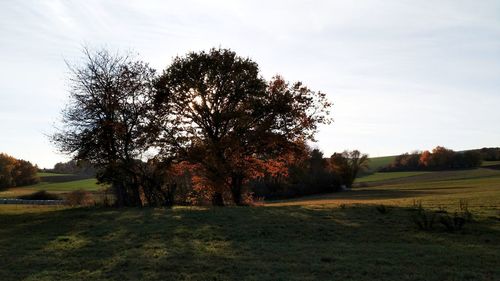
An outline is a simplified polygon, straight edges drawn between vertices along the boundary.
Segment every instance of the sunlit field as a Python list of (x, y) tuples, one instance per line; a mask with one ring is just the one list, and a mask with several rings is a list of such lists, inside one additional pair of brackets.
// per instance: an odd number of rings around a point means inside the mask
[(355, 183), (363, 183), (379, 181), (402, 178), (419, 175), (421, 175), (429, 172), (416, 171), (413, 171), (409, 172), (378, 172), (370, 175), (364, 176), (361, 177), (356, 179)]
[(23, 195), (34, 193), (34, 192), (44, 190), (51, 193), (62, 194), (77, 190), (96, 191), (104, 189), (106, 186), (98, 184), (95, 178), (82, 178), (74, 175), (49, 173), (38, 173), (38, 175), (41, 179), (40, 183), (34, 185), (28, 186), (9, 188), (9, 189), (0, 191), (0, 198), (11, 198)]

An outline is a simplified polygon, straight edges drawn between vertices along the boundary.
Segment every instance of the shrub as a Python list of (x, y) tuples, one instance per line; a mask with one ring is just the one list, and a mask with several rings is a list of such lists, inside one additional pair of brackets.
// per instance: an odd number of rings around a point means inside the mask
[(412, 211), (411, 219), (414, 224), (421, 230), (433, 230), (434, 222), (437, 221), (444, 226), (447, 231), (452, 232), (458, 231), (463, 229), (466, 223), (472, 221), (473, 215), (468, 208), (468, 202), (465, 200), (460, 200), (458, 209), (452, 216), (441, 206), (435, 211), (425, 210), (422, 206), (421, 201), (414, 201)]
[(412, 222), (421, 230), (423, 230), (428, 231), (433, 229), (436, 215), (434, 212), (430, 212), (425, 210), (422, 206), (422, 205), (420, 201), (414, 201), (414, 207), (415, 205), (414, 211), (410, 217)]
[(376, 206), (376, 210), (381, 214), (386, 214), (393, 210), (392, 209), (382, 204), (378, 206)]
[(19, 196), (18, 198), (20, 199), (27, 200), (59, 200), (62, 198), (54, 194), (46, 192), (48, 191), (42, 190), (40, 191), (38, 191), (31, 194)]
[(460, 216), (462, 216), (465, 220), (469, 222), (473, 220), (473, 216), (472, 212), (469, 211), (468, 205), (468, 201), (463, 199), (459, 201), (459, 209), (458, 211)]
[(458, 211), (454, 213), (453, 217), (448, 214), (443, 214), (445, 215), (440, 216), (439, 221), (446, 229), (447, 231), (452, 232), (462, 230), (467, 222), (471, 222), (473, 219), (473, 215), (468, 208), (468, 204), (467, 200), (459, 200), (459, 206)]
[(466, 222), (467, 221), (463, 215), (464, 214), (455, 213), (453, 217), (447, 214), (441, 215), (439, 218), (439, 222), (450, 232), (459, 231), (457, 230), (462, 230)]
[(70, 192), (66, 196), (66, 201), (69, 205), (74, 206), (88, 206), (94, 204), (94, 201), (90, 193), (84, 190), (78, 190)]
[(245, 206), (263, 206), (264, 204), (264, 197), (257, 197), (251, 192), (244, 192), (242, 196), (242, 205)]

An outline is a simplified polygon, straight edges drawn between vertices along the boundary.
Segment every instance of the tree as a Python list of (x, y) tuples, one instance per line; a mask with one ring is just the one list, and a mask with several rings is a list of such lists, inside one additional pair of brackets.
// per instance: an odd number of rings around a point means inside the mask
[(422, 152), (420, 156), (419, 163), (420, 166), (427, 169), (428, 168), (432, 167), (432, 155), (430, 151), (426, 150)]
[(361, 154), (361, 152), (357, 150), (351, 151), (345, 151), (341, 153), (335, 153), (329, 158), (330, 166), (333, 172), (339, 176), (341, 184), (345, 185), (346, 187), (351, 188), (354, 181), (359, 172), (367, 168), (369, 163), (368, 154)]
[(13, 172), (14, 176), (15, 186), (22, 186), (34, 184), (38, 182), (39, 182), (39, 177), (37, 176), (38, 168), (36, 165), (31, 165), (33, 164), (28, 161), (20, 159), (19, 158), (16, 162), (15, 167)]
[(475, 150), (460, 152), (456, 152), (441, 146), (438, 146), (431, 151), (415, 152), (411, 154), (405, 153), (396, 157), (393, 163), (383, 168), (383, 171), (399, 171), (404, 170), (408, 171), (417, 170), (435, 170), (456, 169), (473, 168), (481, 166), (481, 155), (479, 151)]
[(28, 185), (37, 183), (39, 180), (37, 173), (38, 169), (36, 165), (32, 165), (29, 161), (26, 161), (21, 159), (17, 159), (4, 153), (0, 153), (0, 189), (12, 187)]
[(396, 156), (394, 160), (386, 169), (387, 170), (395, 171), (400, 170), (416, 170), (419, 168), (420, 162), (420, 156), (421, 156), (420, 152), (416, 151), (410, 154), (406, 153)]
[(485, 148), (481, 148), (479, 151), (483, 160), (486, 161), (496, 161), (500, 160), (500, 148), (498, 147), (493, 147), (489, 148), (483, 147)]
[(63, 128), (53, 135), (52, 139), (56, 146), (63, 152), (71, 154), (75, 160), (86, 160), (99, 169), (98, 179), (102, 182), (110, 183), (114, 191), (118, 205), (125, 206), (136, 206), (142, 204), (140, 197), (140, 170), (138, 166), (150, 146), (149, 137), (155, 132), (149, 127), (150, 121), (154, 116), (152, 108), (155, 91), (154, 87), (155, 71), (142, 61), (135, 60), (128, 56), (113, 54), (106, 50), (101, 50), (94, 52), (84, 49), (85, 64), (81, 66), (69, 66), (72, 74), (71, 81), (70, 102), (63, 112)]
[(223, 195), (229, 191), (235, 204), (241, 204), (241, 194), (243, 185), (248, 179), (260, 175), (259, 171), (268, 169), (271, 163), (274, 168), (287, 166), (278, 164), (287, 161), (285, 156), (297, 147), (297, 143), (313, 138), (318, 124), (329, 123), (328, 110), (331, 105), (327, 100), (324, 93), (312, 91), (299, 82), (290, 85), (280, 76), (275, 77), (268, 83), (260, 76), (258, 65), (250, 59), (237, 56), (234, 52), (226, 49), (212, 49), (208, 52), (190, 53), (184, 57), (177, 57), (158, 80), (156, 105), (157, 115), (162, 117), (157, 125), (161, 130), (161, 137), (157, 140), (164, 156), (199, 164), (202, 170), (202, 174), (213, 194), (212, 199), (215, 205), (224, 205)]
[(10, 187), (15, 186), (15, 180), (13, 174), (17, 160), (15, 158), (3, 153), (0, 153), (0, 189), (6, 188)]
[(48, 171), (56, 173), (69, 174), (75, 174), (83, 176), (95, 176), (96, 174), (95, 168), (87, 161), (83, 160), (78, 161), (74, 160), (71, 160), (67, 162), (59, 162), (55, 164), (53, 169), (48, 170)]
[(323, 153), (318, 149), (313, 149), (310, 153), (308, 161), (308, 169), (306, 177), (308, 188), (310, 193), (315, 194), (313, 193), (331, 192), (335, 191), (336, 188), (334, 180), (334, 175), (330, 170), (328, 166), (329, 164), (327, 160), (323, 157)]
[(436, 146), (432, 151), (432, 164), (435, 169), (451, 169), (453, 165), (453, 160), (455, 152), (453, 150), (440, 146)]

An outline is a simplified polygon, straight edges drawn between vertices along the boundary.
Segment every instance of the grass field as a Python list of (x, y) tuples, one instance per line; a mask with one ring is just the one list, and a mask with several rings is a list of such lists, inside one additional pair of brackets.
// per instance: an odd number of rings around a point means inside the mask
[(500, 161), (483, 161), (482, 166), (484, 167), (495, 166), (500, 165)]
[(396, 156), (384, 156), (382, 157), (377, 157), (369, 158), (370, 162), (369, 163), (369, 172), (374, 172), (383, 167), (384, 167), (393, 162)]
[[(500, 257), (500, 171), (491, 169), (428, 173), (369, 182), (369, 186), (347, 192), (269, 203), (261, 207), (233, 207), (219, 208), (177, 207), (173, 209), (96, 209), (53, 207), (0, 206), (0, 280), (259, 280), (500, 280), (500, 269), (498, 261)], [(419, 231), (410, 219), (411, 205), (419, 199), (426, 208), (443, 209), (453, 212), (461, 199), (467, 200), (475, 222), (468, 223), (463, 231), (451, 233), (438, 226), (432, 231)], [(382, 215), (374, 207), (380, 204), (391, 206), (391, 212)]]
[(365, 176), (356, 179), (355, 183), (362, 183), (380, 181), (386, 180), (393, 179), (408, 177), (425, 174), (429, 172), (415, 171), (417, 172), (380, 172)]
[(78, 176), (67, 174), (41, 173), (37, 174), (41, 178), (41, 182), (35, 185), (11, 188), (6, 190), (0, 191), (0, 198), (12, 198), (32, 193), (41, 190), (47, 191), (51, 193), (57, 193), (61, 194), (70, 192), (76, 190), (96, 191), (105, 188), (105, 186), (97, 184), (97, 180), (94, 178), (82, 178)]
[(299, 205), (324, 205), (357, 204), (383, 204), (395, 206), (411, 206), (415, 200), (420, 200), (425, 207), (437, 209), (441, 207), (452, 208), (456, 207), (461, 199), (467, 200), (471, 208), (476, 212), (484, 216), (500, 216), (499, 210), (500, 202), (500, 170), (481, 168), (472, 170), (450, 171), (434, 172), (411, 176), (368, 182), (366, 187), (355, 188), (353, 191), (319, 196), (312, 196), (295, 200), (279, 201), (272, 203), (280, 206)]
[(97, 180), (93, 178), (88, 179), (84, 179), (65, 182), (58, 182), (54, 183), (44, 182), (28, 187), (27, 188), (35, 190), (44, 190), (54, 192), (64, 192), (76, 190), (81, 189), (90, 191), (94, 191), (100, 189), (102, 189), (102, 185), (97, 184)]
[(56, 177), (67, 176), (71, 174), (68, 174), (52, 173), (48, 172), (38, 172), (37, 175), (39, 177)]

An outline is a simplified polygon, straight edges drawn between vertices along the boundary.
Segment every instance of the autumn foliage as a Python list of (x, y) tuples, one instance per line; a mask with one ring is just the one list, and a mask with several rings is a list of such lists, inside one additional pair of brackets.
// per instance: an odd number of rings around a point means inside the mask
[(331, 104), (324, 93), (312, 90), (300, 82), (289, 82), (278, 75), (267, 81), (261, 76), (258, 64), (248, 58), (238, 56), (231, 50), (218, 48), (200, 52), (194, 52), (174, 58), (172, 63), (159, 76), (148, 64), (126, 56), (115, 55), (105, 50), (94, 52), (85, 49), (85, 64), (72, 67), (70, 102), (63, 114), (63, 122), (61, 130), (52, 136), (52, 140), (61, 151), (72, 155), (75, 160), (86, 161), (98, 170), (97, 175), (98, 179), (111, 185), (118, 206), (171, 205), (176, 201), (175, 194), (186, 185), (184, 179), (190, 176), (193, 191), (208, 196), (213, 204), (221, 206), (230, 202), (241, 206), (247, 182), (269, 175), (287, 176), (288, 163), (299, 153), (304, 143), (313, 139), (319, 125), (330, 123), (329, 111)]
[(431, 151), (428, 151), (407, 153), (397, 156), (391, 164), (381, 170), (384, 171), (402, 171), (425, 170), (440, 170), (463, 169), (479, 167), (482, 161), (480, 151), (474, 151), (456, 152), (441, 146), (438, 146)]
[(39, 177), (38, 179), (37, 172), (38, 168), (30, 163), (31, 162), (19, 159), (17, 159), (4, 153), (0, 153), (0, 189), (12, 187), (28, 185), (33, 184), (39, 182)]
[(345, 151), (341, 153), (335, 153), (329, 157), (324, 157), (323, 153), (318, 149), (311, 149), (306, 147), (304, 151), (290, 161), (286, 167), (286, 173), (270, 174), (269, 173), (258, 179), (250, 181), (251, 190), (258, 197), (264, 197), (270, 199), (278, 199), (339, 191), (343, 188), (350, 188), (359, 172), (367, 168), (368, 162), (368, 156), (356, 150), (352, 151)]

